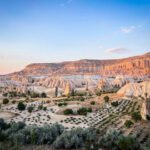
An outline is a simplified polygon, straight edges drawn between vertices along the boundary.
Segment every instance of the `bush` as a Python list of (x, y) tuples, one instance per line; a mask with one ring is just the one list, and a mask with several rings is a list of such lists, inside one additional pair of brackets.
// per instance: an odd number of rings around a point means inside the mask
[(31, 113), (34, 109), (34, 107), (33, 106), (29, 106), (28, 108), (28, 112)]
[(9, 103), (9, 99), (5, 98), (4, 100), (3, 98), (3, 104), (8, 104)]
[(127, 121), (123, 124), (128, 128), (130, 128), (133, 124), (134, 123), (130, 120), (125, 120)]
[(94, 105), (95, 105), (95, 101), (93, 101), (89, 104)]
[(111, 102), (111, 105), (115, 107), (117, 107), (119, 105), (118, 101), (114, 102)]
[(42, 91), (41, 96), (42, 98), (46, 98), (47, 96), (47, 94), (43, 92)]
[(92, 109), (91, 108), (81, 107), (83, 108), (79, 108), (77, 111), (78, 115), (85, 115), (86, 116), (88, 112), (92, 112)]
[(132, 119), (137, 122), (138, 120), (139, 122), (142, 118), (140, 112), (133, 112), (131, 115)]
[(18, 110), (22, 111), (25, 110), (26, 106), (23, 102), (19, 102), (18, 105)]
[(146, 115), (146, 119), (150, 121), (150, 116), (148, 115)]
[(107, 96), (105, 96), (104, 99), (105, 103), (108, 103), (110, 98)]
[(47, 109), (47, 107), (43, 107), (43, 110), (46, 111)]
[(113, 150), (111, 149), (118, 150), (141, 150), (140, 144), (139, 144), (138, 140), (133, 137), (128, 136), (124, 136), (119, 133), (120, 132), (115, 131), (111, 131), (111, 132), (106, 133), (106, 135), (105, 135), (99, 139), (99, 146), (103, 149), (108, 149)]
[(66, 115), (73, 114), (73, 110), (71, 109), (67, 109), (65, 110), (64, 111), (65, 116)]

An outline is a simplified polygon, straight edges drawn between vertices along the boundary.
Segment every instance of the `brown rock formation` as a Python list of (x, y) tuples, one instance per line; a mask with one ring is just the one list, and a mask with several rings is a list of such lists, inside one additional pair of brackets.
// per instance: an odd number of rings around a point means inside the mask
[(51, 75), (55, 74), (60, 75), (65, 74), (69, 75), (74, 74), (99, 74), (105, 76), (127, 75), (133, 76), (137, 76), (150, 75), (150, 53), (146, 53), (145, 55), (138, 56), (127, 58), (122, 59), (106, 60), (87, 60), (89, 59), (84, 60), (74, 61), (58, 63), (52, 63), (34, 64), (28, 65), (25, 69), (19, 72), (18, 72), (14, 74), (21, 75)]

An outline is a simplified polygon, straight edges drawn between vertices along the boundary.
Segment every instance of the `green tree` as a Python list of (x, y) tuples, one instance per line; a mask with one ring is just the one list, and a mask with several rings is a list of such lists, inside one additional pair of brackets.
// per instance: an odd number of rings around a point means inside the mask
[(28, 108), (28, 112), (31, 113), (34, 109), (34, 107), (33, 106), (29, 106)]
[(25, 110), (26, 106), (23, 102), (19, 102), (18, 105), (18, 110), (22, 111)]
[(109, 96), (105, 96), (104, 99), (105, 103), (108, 103), (110, 99)]
[(47, 96), (48, 95), (44, 92), (42, 92), (41, 95), (42, 98), (46, 98)]
[(132, 119), (137, 122), (138, 120), (139, 122), (142, 118), (140, 112), (133, 112), (131, 115)]
[(126, 120), (124, 124), (127, 128), (130, 128), (133, 124), (134, 123), (130, 120)]
[(4, 100), (3, 98), (3, 104), (8, 104), (9, 103), (9, 99), (5, 98)]
[(95, 105), (95, 101), (91, 101), (90, 105), (91, 103), (91, 105)]
[(73, 110), (71, 109), (67, 109), (65, 110), (64, 111), (65, 116), (66, 115), (73, 114)]

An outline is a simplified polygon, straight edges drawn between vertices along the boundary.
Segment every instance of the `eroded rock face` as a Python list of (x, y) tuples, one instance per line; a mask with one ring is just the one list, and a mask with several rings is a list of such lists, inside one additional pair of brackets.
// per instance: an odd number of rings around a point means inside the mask
[(134, 77), (148, 75), (150, 74), (150, 53), (147, 53), (147, 54), (139, 56), (132, 57), (123, 59), (109, 60), (89, 60), (87, 59), (83, 60), (66, 62), (58, 63), (53, 63), (33, 64), (29, 65), (23, 70), (14, 74), (12, 74), (12, 76), (16, 75), (25, 76), (29, 75), (34, 76), (32, 75), (46, 76), (55, 75), (64, 75), (83, 74), (98, 74), (104, 76), (108, 76), (125, 75), (136, 76)]
[[(13, 73), (6, 76), (0, 77), (0, 87), (7, 87), (16, 86), (24, 91), (26, 87), (36, 87), (53, 88), (57, 86), (58, 87), (62, 89), (64, 89), (66, 85), (67, 81), (68, 82), (72, 85), (77, 88), (84, 87), (87, 83), (89, 88), (98, 86), (99, 88), (103, 88), (103, 86), (110, 88), (111, 87), (117, 86), (121, 87), (125, 84), (129, 82), (126, 80), (125, 76), (136, 77), (140, 77), (149, 76), (150, 74), (150, 53), (146, 54), (141, 56), (132, 57), (124, 59), (110, 60), (86, 60), (88, 59), (83, 60), (66, 62), (58, 63), (54, 63), (34, 64), (28, 65), (25, 69), (19, 72)], [(114, 77), (111, 80), (110, 77)]]
[(149, 98), (150, 96), (150, 81), (143, 81), (145, 82), (137, 83), (131, 83), (127, 84), (118, 91), (118, 94), (125, 96), (131, 97), (135, 96), (136, 97), (145, 97), (145, 95), (146, 93)]
[(120, 75), (116, 76), (116, 78), (103, 78), (99, 80), (98, 87), (100, 90), (109, 90), (115, 87), (119, 87), (117, 88), (121, 87), (130, 82), (134, 82), (134, 80), (133, 79), (126, 76), (123, 76)]
[(141, 115), (144, 120), (145, 120), (149, 119), (147, 118), (150, 117), (150, 99), (145, 99), (143, 102), (141, 110)]

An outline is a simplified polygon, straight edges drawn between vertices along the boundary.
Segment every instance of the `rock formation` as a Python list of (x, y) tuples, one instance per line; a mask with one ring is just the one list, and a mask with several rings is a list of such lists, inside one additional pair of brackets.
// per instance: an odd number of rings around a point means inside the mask
[(18, 76), (34, 76), (32, 75), (41, 76), (48, 76), (56, 74), (59, 75), (63, 75), (82, 74), (98, 74), (104, 76), (111, 76), (122, 75), (135, 76), (135, 77), (139, 76), (150, 75), (150, 53), (146, 53), (146, 54), (139, 56), (132, 57), (128, 58), (121, 59), (105, 60), (90, 60), (86, 59), (77, 61), (73, 61), (58, 63), (54, 63), (32, 64), (28, 65), (25, 69), (19, 72), (11, 74), (11, 76), (17, 75)]
[(147, 96), (150, 97), (150, 81), (143, 81), (145, 82), (137, 83), (129, 83), (127, 84), (118, 91), (118, 94), (121, 95), (129, 97), (133, 97), (133, 96), (137, 97), (141, 97), (145, 98), (145, 94), (147, 93)]
[(148, 98), (144, 100), (142, 106), (141, 111), (141, 115), (144, 120), (150, 119), (150, 98), (149, 100)]

